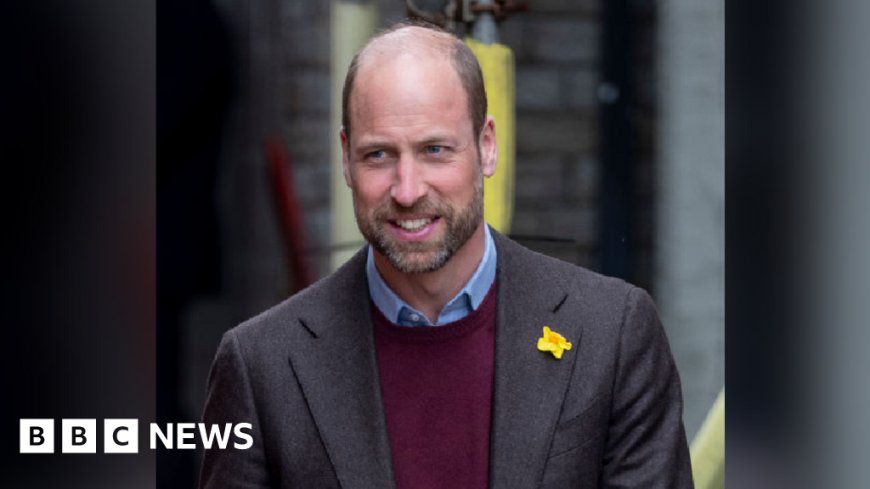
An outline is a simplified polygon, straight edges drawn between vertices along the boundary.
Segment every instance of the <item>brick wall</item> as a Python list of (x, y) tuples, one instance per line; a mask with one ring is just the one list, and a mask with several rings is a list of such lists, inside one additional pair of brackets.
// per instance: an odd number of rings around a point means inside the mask
[(587, 266), (595, 266), (594, 253), (598, 231), (597, 196), (599, 168), (598, 147), (598, 118), (596, 90), (600, 77), (598, 67), (600, 47), (600, 10), (598, 1), (550, 1), (530, 2), (530, 10), (513, 16), (501, 24), (502, 42), (512, 48), (516, 56), (517, 136), (515, 212), (512, 233), (520, 237), (561, 238), (571, 242), (561, 243), (521, 239), (525, 245), (556, 257)]

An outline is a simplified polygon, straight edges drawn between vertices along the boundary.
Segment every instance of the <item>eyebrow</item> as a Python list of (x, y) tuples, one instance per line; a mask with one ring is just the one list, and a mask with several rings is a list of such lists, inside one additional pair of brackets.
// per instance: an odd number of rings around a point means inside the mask
[(392, 145), (389, 141), (385, 140), (377, 139), (371, 139), (373, 140), (365, 141), (356, 145), (356, 151), (368, 151), (373, 149), (377, 149), (386, 147), (390, 147)]
[(447, 144), (453, 146), (458, 144), (455, 138), (451, 136), (444, 134), (436, 134), (425, 138), (418, 143), (420, 145)]
[[(445, 133), (437, 133), (427, 136), (413, 143), (417, 146), (436, 145), (446, 145), (455, 146), (459, 144), (456, 138)], [(367, 152), (376, 149), (389, 148), (394, 146), (394, 143), (385, 139), (373, 139), (356, 144), (356, 151), (363, 152)]]

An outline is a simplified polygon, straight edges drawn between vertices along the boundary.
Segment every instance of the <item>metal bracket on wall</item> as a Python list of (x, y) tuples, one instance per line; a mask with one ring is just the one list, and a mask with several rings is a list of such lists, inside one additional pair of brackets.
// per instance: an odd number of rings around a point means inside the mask
[[(416, 18), (438, 25), (454, 32), (456, 22), (469, 24), (474, 22), (478, 15), (482, 13), (491, 13), (497, 22), (503, 20), (511, 13), (528, 10), (528, 2), (523, 0), (494, 0), (485, 3), (478, 0), (449, 0), (444, 2), (440, 10), (421, 8), (419, 0), (405, 0), (409, 17)], [(431, 4), (436, 2), (423, 2)]]
[[(428, 9), (420, 6), (418, 1), (412, 0), (405, 0), (408, 17), (422, 20), (439, 26), (451, 31), (455, 31), (455, 20), (457, 4), (456, 0), (450, 0), (444, 3), (443, 7), (439, 10), (436, 9), (432, 10), (432, 6), (427, 5)], [(424, 2), (431, 5), (434, 2)]]

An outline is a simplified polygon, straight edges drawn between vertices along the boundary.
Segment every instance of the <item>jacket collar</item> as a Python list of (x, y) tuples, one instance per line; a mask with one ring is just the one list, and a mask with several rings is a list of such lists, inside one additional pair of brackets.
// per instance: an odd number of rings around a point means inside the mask
[(381, 488), (390, 489), (395, 487), (379, 382), (367, 286), (364, 271), (365, 253), (362, 249), (331, 276), (314, 285), (302, 294), (304, 313), (300, 314), (298, 326), (308, 331), (301, 336), (300, 343), (291, 348), (290, 362), (299, 381), (314, 420), (342, 488)]

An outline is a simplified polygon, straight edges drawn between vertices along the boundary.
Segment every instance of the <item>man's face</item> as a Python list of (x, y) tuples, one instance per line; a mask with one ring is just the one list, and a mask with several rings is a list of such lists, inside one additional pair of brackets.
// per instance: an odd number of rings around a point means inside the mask
[[(362, 235), (398, 270), (405, 273), (421, 273), (439, 269), (464, 245), (483, 221), (483, 176), (492, 174), (495, 165), (493, 124), (488, 120), (480, 139), (474, 134), (464, 91), (450, 61), (444, 58), (422, 60), (408, 55), (399, 55), (386, 61), (375, 61), (360, 67), (350, 105), (350, 139), (342, 132), (345, 179), (352, 190), (356, 219)], [(481, 164), (481, 148), (484, 152), (485, 164)]]

